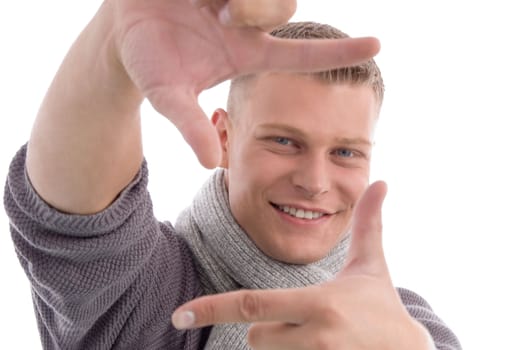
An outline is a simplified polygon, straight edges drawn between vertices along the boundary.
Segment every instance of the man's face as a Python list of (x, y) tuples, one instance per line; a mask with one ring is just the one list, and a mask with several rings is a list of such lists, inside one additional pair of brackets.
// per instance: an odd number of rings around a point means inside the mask
[(322, 258), (338, 243), (349, 228), (353, 209), (358, 199), (368, 185), (372, 140), (378, 109), (373, 90), (369, 87), (328, 84), (307, 76), (284, 74), (267, 74), (256, 78), (250, 84), (248, 96), (243, 101), (234, 120), (230, 120), (225, 112), (216, 112), (215, 119), (225, 152), (223, 164), (228, 170), (228, 187), (231, 209), (235, 218), (253, 241), (266, 255), (283, 262), (301, 264), (313, 262)]

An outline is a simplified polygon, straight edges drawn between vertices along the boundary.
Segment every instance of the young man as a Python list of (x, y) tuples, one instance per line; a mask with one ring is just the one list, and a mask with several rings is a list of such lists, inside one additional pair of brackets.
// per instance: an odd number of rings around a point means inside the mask
[[(424, 300), (408, 290), (393, 288), (382, 251), (380, 210), (387, 188), (380, 182), (369, 186), (369, 162), (375, 125), (384, 93), (380, 73), (371, 58), (379, 49), (376, 39), (345, 39), (343, 34), (329, 27), (313, 24), (292, 24), (281, 26), (272, 37), (263, 32), (287, 20), (294, 11), (294, 2), (280, 0), (264, 6), (248, 1), (177, 1), (107, 0), (68, 53), (40, 109), (29, 143), (14, 157), (5, 191), (5, 202), (18, 255), (32, 285), (34, 302), (44, 349), (248, 349), (309, 349), (460, 349), (456, 336), (437, 318)], [(174, 227), (155, 220), (147, 190), (147, 170), (141, 150), (139, 107), (146, 96), (161, 113), (173, 121), (205, 166), (222, 166), (201, 189), (192, 205), (180, 215)], [(223, 80), (235, 77), (231, 89), (228, 111), (216, 110), (211, 125), (195, 102), (199, 92)], [(311, 40), (316, 37), (340, 40)]]

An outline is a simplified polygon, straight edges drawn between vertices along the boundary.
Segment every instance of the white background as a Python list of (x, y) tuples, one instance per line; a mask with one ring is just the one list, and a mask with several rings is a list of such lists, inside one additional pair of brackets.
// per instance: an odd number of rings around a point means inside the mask
[[(416, 0), (299, 1), (296, 19), (330, 23), (354, 36), (373, 35), (382, 39), (382, 51), (376, 58), (383, 72), (387, 90), (378, 132), (373, 162), (373, 179), (384, 179), (390, 187), (384, 210), (384, 245), (395, 284), (412, 289), (423, 295), (460, 338), (465, 349), (516, 349), (523, 346), (526, 290), (524, 280), (526, 260), (524, 256), (526, 177), (524, 152), (526, 148), (524, 96), (526, 79), (524, 37), (526, 26), (520, 1)], [(0, 6), (0, 178), (4, 179), (11, 156), (27, 140), (33, 119), (48, 85), (68, 48), (100, 4), (96, 1), (50, 0), (46, 1), (3, 1)], [(145, 103), (143, 116), (145, 151), (151, 170), (150, 186), (158, 218), (173, 221), (180, 210), (189, 203), (194, 193), (208, 173), (201, 169), (173, 126), (156, 114)], [(0, 211), (0, 327), (2, 348), (40, 349), (28, 284), (14, 252), (4, 211)], [(204, 93), (200, 101), (207, 112), (224, 105), (227, 84)]]

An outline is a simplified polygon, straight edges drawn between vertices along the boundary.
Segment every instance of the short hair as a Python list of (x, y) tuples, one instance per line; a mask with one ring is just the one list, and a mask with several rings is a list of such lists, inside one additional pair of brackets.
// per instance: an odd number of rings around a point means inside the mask
[[(318, 80), (332, 84), (345, 84), (369, 86), (374, 91), (379, 107), (381, 106), (384, 96), (384, 85), (380, 70), (373, 58), (362, 63), (352, 66), (348, 66), (325, 71), (308, 73), (297, 73), (300, 74), (311, 76)], [(349, 38), (349, 35), (329, 25), (312, 22), (289, 22), (274, 29), (270, 34), (274, 37), (288, 39), (334, 39)], [(236, 90), (243, 88), (241, 85), (257, 75), (249, 75), (235, 78), (231, 81), (227, 105), (228, 113), (233, 114), (235, 104), (239, 103)]]

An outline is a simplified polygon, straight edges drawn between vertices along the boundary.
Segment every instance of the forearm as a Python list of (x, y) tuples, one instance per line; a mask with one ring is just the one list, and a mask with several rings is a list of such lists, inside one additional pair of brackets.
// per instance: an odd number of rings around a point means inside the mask
[(114, 44), (114, 32), (111, 6), (105, 3), (74, 44), (65, 58), (44, 99), (35, 122), (28, 146), (27, 169), (30, 180), (41, 197), (51, 205), (62, 211), (81, 214), (94, 213), (107, 207), (130, 181), (140, 168), (142, 153), (139, 110), (143, 97), (130, 80), (120, 62)]

